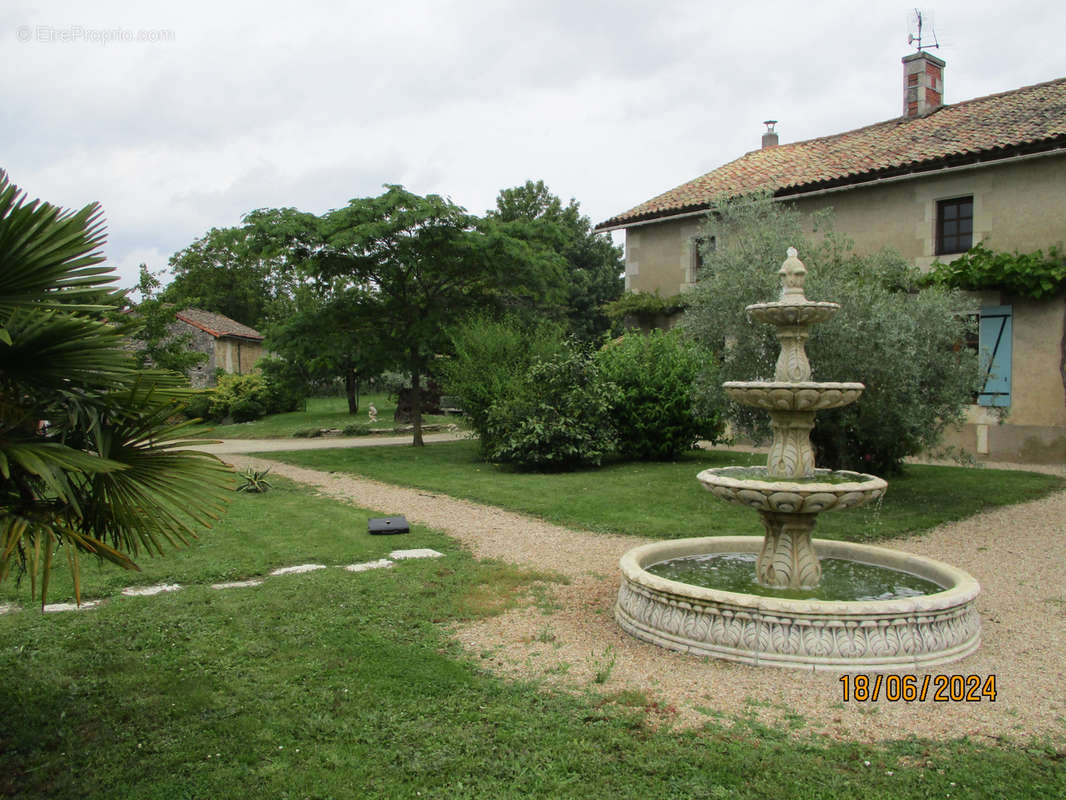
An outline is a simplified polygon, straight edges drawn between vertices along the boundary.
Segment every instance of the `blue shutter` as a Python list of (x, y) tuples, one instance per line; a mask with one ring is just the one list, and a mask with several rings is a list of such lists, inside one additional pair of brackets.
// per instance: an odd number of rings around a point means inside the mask
[(979, 334), (979, 347), (981, 368), (983, 376), (983, 387), (978, 397), (978, 404), (983, 406), (1006, 407), (1010, 406), (1011, 392), (1012, 314), (1012, 306), (983, 307), (980, 311)]

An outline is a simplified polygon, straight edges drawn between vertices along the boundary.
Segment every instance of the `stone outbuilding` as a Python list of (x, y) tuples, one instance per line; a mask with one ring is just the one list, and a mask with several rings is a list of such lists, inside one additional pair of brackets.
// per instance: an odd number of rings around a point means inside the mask
[(262, 334), (250, 327), (221, 314), (197, 309), (186, 309), (175, 313), (174, 333), (192, 335), (191, 349), (207, 354), (208, 360), (191, 370), (189, 376), (193, 388), (202, 388), (215, 385), (216, 370), (220, 369), (227, 373), (246, 374), (255, 371), (255, 365), (264, 355)]

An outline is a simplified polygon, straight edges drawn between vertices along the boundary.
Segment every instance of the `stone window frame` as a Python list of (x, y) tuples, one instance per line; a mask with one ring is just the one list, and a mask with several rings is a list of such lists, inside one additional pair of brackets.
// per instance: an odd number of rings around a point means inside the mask
[(702, 249), (704, 243), (709, 241), (711, 252), (717, 250), (717, 237), (713, 235), (696, 234), (690, 238), (690, 258), (688, 280), (685, 282), (691, 284), (697, 281), (700, 273), (705, 266), (703, 258)]
[[(935, 236), (935, 255), (952, 255), (968, 251), (973, 246), (975, 206), (974, 196), (970, 194), (936, 201)], [(968, 221), (968, 231), (958, 230)], [(963, 214), (964, 207), (968, 207), (968, 215)], [(945, 230), (954, 224), (954, 229), (949, 232)], [(955, 212), (950, 218), (946, 212)]]

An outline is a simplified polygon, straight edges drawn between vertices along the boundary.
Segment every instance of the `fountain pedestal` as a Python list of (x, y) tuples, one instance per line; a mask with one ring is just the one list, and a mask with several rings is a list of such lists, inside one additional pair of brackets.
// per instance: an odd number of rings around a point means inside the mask
[(815, 515), (811, 514), (759, 511), (766, 533), (756, 564), (756, 577), (759, 583), (765, 586), (796, 589), (809, 589), (818, 586), (821, 576), (821, 568), (818, 557), (813, 547), (811, 534), (815, 524)]

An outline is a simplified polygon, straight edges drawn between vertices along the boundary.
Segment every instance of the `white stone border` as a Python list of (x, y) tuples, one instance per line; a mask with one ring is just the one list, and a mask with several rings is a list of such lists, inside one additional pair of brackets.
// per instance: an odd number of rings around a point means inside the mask
[(652, 543), (631, 550), (621, 558), (622, 580), (614, 615), (622, 628), (636, 637), (667, 648), (751, 664), (838, 671), (909, 670), (949, 663), (974, 652), (980, 644), (980, 619), (975, 602), (981, 588), (972, 575), (942, 562), (881, 547), (847, 542), (813, 540), (819, 557), (840, 557), (907, 571), (949, 588), (931, 595), (880, 601), (847, 602), (769, 598), (693, 586), (650, 574), (643, 567), (669, 559), (700, 554), (735, 552), (758, 553), (762, 546), (761, 536), (687, 539)]

